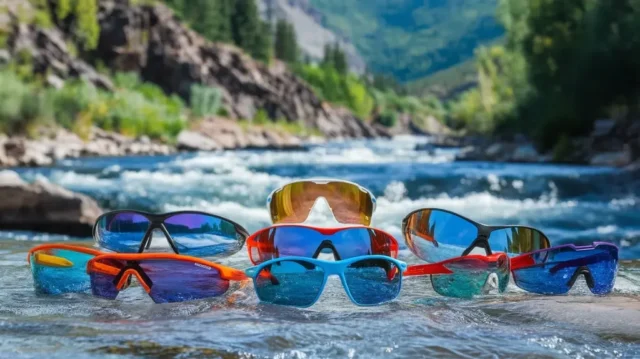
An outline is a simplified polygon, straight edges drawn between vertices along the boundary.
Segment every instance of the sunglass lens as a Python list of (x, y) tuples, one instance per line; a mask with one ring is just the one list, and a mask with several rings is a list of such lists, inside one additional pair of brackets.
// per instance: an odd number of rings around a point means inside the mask
[(281, 227), (273, 227), (262, 231), (255, 235), (252, 242), (248, 244), (250, 257), (253, 263), (258, 264), (275, 258), (287, 256), (293, 256), (312, 257), (323, 241), (323, 236), (318, 232), (310, 228), (292, 226), (294, 227), (283, 226)]
[(126, 263), (122, 261), (111, 260), (107, 259), (98, 259), (91, 262), (87, 268), (90, 278), (91, 288), (93, 295), (99, 297), (107, 299), (115, 299), (119, 293), (119, 289), (117, 287), (117, 279), (121, 269), (125, 267)]
[(396, 258), (398, 249), (397, 241), (392, 237), (383, 232), (367, 228), (350, 228), (335, 233), (330, 239), (340, 256), (340, 259), (346, 259), (366, 255), (384, 255)]
[(254, 282), (257, 295), (261, 301), (274, 304), (304, 307), (311, 306), (319, 297), (325, 284), (325, 274), (322, 269), (309, 262), (297, 260), (288, 260), (284, 259), (262, 268), (255, 278)]
[(543, 233), (535, 229), (524, 227), (514, 226), (514, 227), (492, 231), (488, 240), (490, 248), (494, 252), (502, 252), (506, 253), (510, 256), (514, 256), (522, 253), (526, 253), (550, 247), (549, 241)]
[(354, 184), (346, 182), (331, 182), (326, 185), (326, 192), (321, 196), (325, 197), (332, 209), (333, 214), (338, 222), (343, 223), (370, 225), (371, 221), (371, 217), (373, 213), (373, 200), (370, 194)]
[(605, 294), (610, 292), (613, 288), (617, 271), (617, 249), (612, 246), (599, 246), (592, 250), (578, 251), (568, 247), (531, 254), (534, 261), (533, 265), (517, 269), (513, 271), (514, 282), (521, 288), (529, 292), (550, 295), (567, 293), (571, 288), (572, 282), (577, 276), (584, 275), (588, 283), (593, 280), (591, 290), (594, 294)]
[(402, 280), (402, 274), (400, 269), (391, 261), (383, 259), (365, 259), (352, 263), (345, 271), (344, 276), (347, 287), (355, 303), (359, 305), (372, 305), (381, 304), (392, 300), (396, 298), (400, 292)]
[(478, 231), (475, 225), (465, 219), (454, 214), (438, 210), (425, 209), (414, 213), (405, 219), (405, 223), (404, 234), (407, 245), (414, 254), (425, 261), (432, 262), (437, 262), (461, 256), (466, 249), (471, 245), (478, 235)]
[(478, 295), (486, 294), (493, 291), (504, 292), (509, 282), (509, 260), (504, 256), (493, 262), (487, 262), (477, 259), (461, 257), (460, 260), (449, 263), (445, 266), (454, 273), (449, 274), (437, 275), (431, 275), (431, 282), (434, 290), (439, 294), (445, 296), (459, 298), (471, 298)]
[(96, 230), (94, 234), (99, 245), (104, 248), (114, 251), (124, 253), (138, 253), (142, 240), (150, 225), (150, 221), (146, 217), (134, 212), (115, 212), (117, 213), (108, 214), (100, 218), (96, 224)]
[(73, 292), (82, 292), (90, 289), (90, 279), (86, 272), (86, 263), (94, 257), (92, 255), (65, 249), (49, 249), (47, 250), (37, 251), (32, 254), (30, 260), (31, 269), (35, 288), (38, 293), (49, 294), (59, 294)]
[(322, 197), (327, 200), (337, 221), (344, 223), (369, 225), (374, 207), (372, 196), (353, 183), (337, 181), (333, 181), (326, 183), (316, 183), (309, 181), (301, 181), (285, 185), (282, 189), (274, 193), (269, 204), (273, 223), (300, 223), (305, 221), (318, 198)]
[(244, 243), (244, 239), (238, 231), (233, 223), (218, 217), (203, 214), (193, 213), (185, 213), (181, 214), (177, 214), (165, 219), (164, 225), (177, 247), (180, 254), (198, 256), (230, 255), (238, 251)]
[(188, 261), (172, 260), (143, 260), (137, 262), (143, 273), (148, 277), (150, 287), (149, 296), (157, 303), (165, 303), (186, 301), (217, 297), (227, 292), (229, 288), (230, 284), (229, 280), (221, 278), (220, 272), (216, 269), (203, 264)]
[(596, 251), (600, 251), (593, 260), (591, 264), (587, 265), (594, 282), (594, 285), (591, 289), (592, 293), (601, 295), (610, 293), (613, 289), (618, 268), (618, 249), (613, 246), (601, 246), (596, 248)]

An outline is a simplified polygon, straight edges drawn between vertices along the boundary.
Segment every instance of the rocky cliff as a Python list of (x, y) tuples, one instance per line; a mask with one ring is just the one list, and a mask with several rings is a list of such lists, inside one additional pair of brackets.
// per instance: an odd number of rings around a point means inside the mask
[(329, 104), (322, 102), (313, 92), (311, 88), (297, 77), (282, 64), (277, 62), (270, 67), (255, 61), (238, 49), (229, 45), (211, 43), (182, 24), (169, 8), (161, 4), (150, 6), (130, 6), (128, 0), (101, 0), (99, 11), (99, 19), (101, 31), (98, 48), (92, 55), (92, 61), (101, 61), (114, 70), (139, 72), (144, 80), (156, 83), (169, 93), (176, 93), (188, 100), (191, 86), (197, 83), (220, 88), (223, 93), (223, 102), (231, 118), (252, 119), (259, 109), (265, 110), (272, 119), (285, 119), (291, 122), (300, 121), (307, 126), (318, 129), (328, 137), (375, 137), (381, 132), (361, 121), (346, 111), (332, 108)]

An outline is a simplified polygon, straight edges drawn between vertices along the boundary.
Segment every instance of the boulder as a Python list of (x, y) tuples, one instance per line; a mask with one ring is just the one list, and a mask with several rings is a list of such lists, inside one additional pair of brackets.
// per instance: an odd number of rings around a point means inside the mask
[(41, 232), (55, 233), (81, 237), (91, 236), (92, 227), (96, 219), (102, 212), (97, 203), (86, 195), (75, 193), (44, 180), (37, 180), (33, 183), (29, 184), (22, 180), (16, 172), (4, 170), (0, 172), (0, 195), (3, 199), (0, 203), (0, 229), (11, 230), (29, 230)]
[(524, 144), (518, 146), (513, 152), (511, 158), (514, 162), (541, 162), (541, 156), (532, 144)]
[(210, 138), (200, 133), (188, 130), (184, 130), (178, 135), (177, 142), (177, 146), (178, 150), (195, 151), (212, 151), (217, 150), (222, 148), (217, 142)]

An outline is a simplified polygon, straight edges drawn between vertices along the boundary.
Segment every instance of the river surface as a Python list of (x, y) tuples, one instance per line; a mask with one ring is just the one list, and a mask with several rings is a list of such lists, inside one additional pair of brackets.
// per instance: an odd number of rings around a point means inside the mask
[[(49, 358), (101, 357), (118, 358), (392, 358), (420, 357), (581, 358), (640, 358), (640, 175), (613, 169), (550, 165), (525, 165), (475, 162), (454, 163), (451, 151), (422, 152), (413, 150), (416, 143), (426, 140), (407, 137), (390, 140), (332, 143), (294, 152), (244, 151), (169, 156), (68, 160), (52, 168), (18, 170), (27, 181), (42, 178), (96, 198), (105, 209), (133, 208), (157, 211), (199, 209), (229, 217), (253, 231), (270, 224), (264, 201), (270, 190), (295, 178), (332, 177), (355, 181), (371, 189), (379, 197), (373, 225), (389, 231), (401, 241), (400, 220), (414, 208), (433, 207), (449, 209), (488, 224), (527, 224), (541, 228), (555, 244), (573, 242), (612, 241), (620, 247), (621, 267), (613, 294), (605, 297), (592, 296), (581, 279), (569, 295), (548, 297), (525, 293), (511, 284), (506, 294), (463, 300), (441, 297), (434, 292), (427, 277), (407, 278), (400, 298), (391, 304), (370, 308), (359, 308), (350, 303), (338, 280), (330, 281), (318, 304), (306, 310), (259, 304), (250, 287), (237, 287), (229, 297), (183, 303), (155, 305), (139, 286), (121, 293), (116, 301), (97, 299), (85, 294), (70, 294), (57, 297), (38, 296), (33, 292), (31, 275), (25, 261), (26, 251), (33, 245), (48, 241), (76, 241), (80, 239), (29, 232), (0, 232), (0, 358), (44, 357)], [(334, 221), (320, 202), (310, 219), (316, 224), (327, 225)], [(251, 265), (244, 250), (221, 262), (243, 269)], [(410, 262), (418, 262), (401, 242), (400, 258)]]

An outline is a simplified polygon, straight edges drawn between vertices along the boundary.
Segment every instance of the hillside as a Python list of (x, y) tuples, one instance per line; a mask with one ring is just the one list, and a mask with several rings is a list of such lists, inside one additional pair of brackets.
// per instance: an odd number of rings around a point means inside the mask
[(392, 0), (382, 1), (360, 0), (311, 0), (312, 5), (323, 14), (323, 24), (350, 39), (354, 44), (367, 63), (369, 70), (380, 73), (391, 74), (403, 82), (418, 79), (468, 60), (473, 57), (475, 48), (480, 44), (486, 43), (501, 37), (504, 31), (495, 18), (497, 0)]
[(278, 20), (284, 20), (290, 23), (294, 26), (300, 50), (303, 55), (313, 61), (318, 62), (323, 58), (325, 46), (338, 42), (347, 56), (350, 70), (356, 73), (363, 73), (366, 67), (365, 61), (360, 55), (355, 47), (349, 40), (338, 35), (327, 28), (322, 23), (323, 15), (310, 5), (309, 0), (259, 0), (257, 3), (259, 7), (262, 18), (274, 24)]

